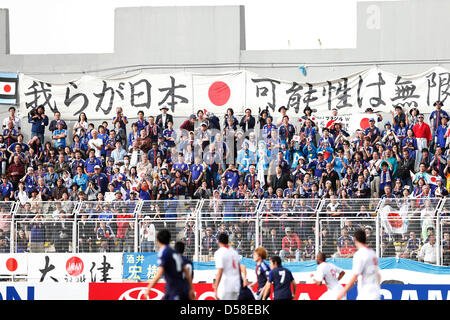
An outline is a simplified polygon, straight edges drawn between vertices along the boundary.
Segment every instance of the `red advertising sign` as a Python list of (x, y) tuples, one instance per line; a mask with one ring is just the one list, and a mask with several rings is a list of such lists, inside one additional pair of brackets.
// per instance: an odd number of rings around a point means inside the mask
[[(147, 283), (89, 283), (89, 300), (144, 300)], [(296, 289), (296, 299), (301, 300), (317, 300), (321, 295), (327, 291), (326, 286), (318, 286), (314, 284), (298, 284)], [(194, 290), (198, 300), (215, 300), (214, 295), (214, 291), (211, 283), (194, 283)], [(149, 298), (151, 300), (159, 300), (163, 298), (164, 294), (164, 283), (159, 283), (151, 290)]]

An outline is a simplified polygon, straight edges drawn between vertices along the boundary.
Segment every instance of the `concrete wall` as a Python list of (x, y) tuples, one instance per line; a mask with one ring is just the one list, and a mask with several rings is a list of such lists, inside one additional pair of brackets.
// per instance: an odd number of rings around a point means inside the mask
[[(390, 2), (357, 2), (357, 47), (352, 49), (279, 50), (255, 51), (245, 49), (245, 19), (243, 6), (157, 7), (122, 8), (115, 11), (114, 53), (100, 54), (9, 55), (9, 31), (8, 10), (0, 8), (0, 72), (23, 72), (48, 81), (65, 82), (79, 77), (82, 72), (104, 77), (146, 67), (147, 72), (164, 73), (182, 70), (211, 73), (241, 69), (245, 69), (267, 76), (291, 81), (312, 82), (333, 79), (359, 71), (375, 64), (388, 71), (400, 74), (421, 72), (437, 64), (450, 68), (450, 38), (446, 35), (450, 27), (450, 20), (446, 18), (450, 10), (450, 1), (440, 0), (414, 0)], [(298, 69), (299, 64), (307, 66), (307, 74), (305, 78)], [(4, 117), (8, 107), (2, 106), (0, 110), (0, 119)]]

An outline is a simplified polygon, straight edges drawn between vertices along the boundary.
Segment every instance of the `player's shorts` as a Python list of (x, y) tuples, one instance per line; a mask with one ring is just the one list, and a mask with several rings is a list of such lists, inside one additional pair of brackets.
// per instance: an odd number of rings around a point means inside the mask
[[(325, 293), (320, 296), (318, 300), (337, 300), (337, 298), (338, 292), (331, 290), (327, 290)], [(341, 299), (342, 300), (346, 300), (346, 295)]]

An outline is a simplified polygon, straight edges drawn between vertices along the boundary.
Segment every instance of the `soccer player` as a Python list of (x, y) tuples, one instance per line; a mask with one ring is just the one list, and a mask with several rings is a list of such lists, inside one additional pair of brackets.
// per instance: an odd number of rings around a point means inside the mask
[(273, 296), (274, 300), (291, 300), (295, 298), (296, 283), (291, 272), (287, 269), (282, 266), (281, 258), (278, 256), (272, 256), (270, 262), (270, 266), (271, 270), (269, 273), (269, 280), (266, 284), (264, 289), (263, 294), (262, 300), (265, 300), (269, 295), (272, 284), (273, 284)]
[(250, 287), (257, 285), (257, 290), (256, 294), (259, 301), (262, 296), (263, 290), (268, 280), (269, 276), (270, 268), (264, 260), (267, 259), (267, 251), (264, 247), (259, 247), (254, 250), (253, 258), (256, 263), (256, 273), (257, 281), (251, 284), (250, 283)]
[(155, 276), (149, 284), (145, 294), (146, 299), (149, 295), (151, 288), (157, 283), (160, 278), (164, 275), (166, 281), (165, 290), (165, 294), (162, 300), (185, 300), (194, 299), (194, 294), (191, 275), (187, 267), (183, 264), (183, 260), (179, 254), (169, 246), (171, 235), (167, 229), (163, 229), (157, 233), (157, 242), (160, 249), (158, 253), (158, 268)]
[(194, 276), (194, 271), (193, 264), (191, 260), (185, 256), (183, 254), (185, 250), (185, 243), (181, 241), (177, 241), (174, 246), (174, 250), (179, 253), (183, 261), (183, 266), (186, 266), (189, 271), (191, 276), (191, 280), (193, 280)]
[(353, 260), (353, 275), (342, 291), (337, 295), (337, 300), (341, 300), (344, 296), (354, 285), (356, 281), (358, 281), (357, 286), (358, 295), (357, 296), (357, 300), (380, 300), (380, 287), (381, 277), (378, 265), (378, 260), (374, 251), (366, 245), (366, 234), (364, 230), (358, 229), (354, 235), (355, 244), (358, 250), (354, 255)]
[(237, 300), (238, 298), (241, 287), (241, 273), (238, 253), (232, 248), (228, 246), (228, 235), (225, 233), (220, 233), (217, 240), (218, 241), (219, 249), (215, 252), (214, 256), (217, 272), (215, 282), (213, 286), (216, 299), (221, 300)]
[[(326, 262), (326, 255), (322, 252), (317, 253), (316, 261), (318, 266), (315, 274), (311, 274), (312, 279), (316, 285), (321, 285), (325, 283), (328, 289), (320, 298), (319, 300), (336, 300), (337, 295), (344, 289), (338, 282), (345, 275), (345, 271), (331, 263)], [(344, 295), (343, 300), (347, 299)]]

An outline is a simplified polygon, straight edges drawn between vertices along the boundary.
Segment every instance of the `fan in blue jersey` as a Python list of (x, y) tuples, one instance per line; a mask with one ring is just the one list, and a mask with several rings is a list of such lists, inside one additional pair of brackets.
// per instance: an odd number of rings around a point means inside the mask
[(163, 275), (166, 281), (165, 290), (165, 294), (162, 300), (185, 300), (194, 299), (194, 294), (191, 275), (187, 267), (183, 264), (183, 260), (179, 253), (172, 249), (169, 245), (171, 236), (169, 231), (166, 228), (157, 233), (157, 242), (160, 249), (158, 253), (158, 268), (155, 277), (150, 282), (146, 290), (145, 297), (148, 298), (151, 289), (159, 280)]
[(191, 276), (191, 280), (193, 280), (194, 274), (193, 262), (190, 259), (183, 255), (183, 254), (185, 250), (185, 243), (181, 241), (177, 241), (174, 246), (175, 251), (179, 253), (183, 261), (183, 266), (186, 266)]
[(269, 277), (270, 268), (264, 260), (267, 259), (267, 251), (264, 247), (259, 247), (254, 250), (253, 254), (253, 258), (256, 263), (256, 275), (257, 281), (251, 284), (250, 287), (257, 285), (257, 289), (256, 294), (259, 300), (261, 299), (263, 292), (265, 286), (268, 281)]
[(263, 293), (263, 300), (267, 298), (270, 293), (271, 287), (273, 283), (273, 296), (274, 300), (293, 300), (295, 296), (296, 283), (290, 270), (287, 269), (282, 266), (281, 258), (278, 256), (272, 256), (270, 262), (270, 266), (271, 270), (269, 273), (269, 280), (266, 284)]

